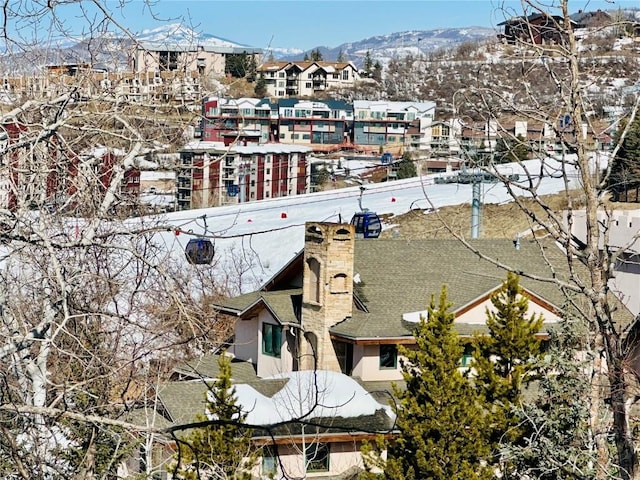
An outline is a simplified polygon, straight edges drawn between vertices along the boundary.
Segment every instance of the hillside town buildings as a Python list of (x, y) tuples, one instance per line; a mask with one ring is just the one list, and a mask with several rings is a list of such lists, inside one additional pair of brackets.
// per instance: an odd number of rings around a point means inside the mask
[(257, 74), (264, 79), (268, 96), (277, 98), (292, 97), (306, 97), (311, 98), (322, 94), (331, 89), (336, 90), (353, 87), (360, 79), (358, 68), (351, 62), (305, 61), (300, 62), (266, 62), (258, 67)]

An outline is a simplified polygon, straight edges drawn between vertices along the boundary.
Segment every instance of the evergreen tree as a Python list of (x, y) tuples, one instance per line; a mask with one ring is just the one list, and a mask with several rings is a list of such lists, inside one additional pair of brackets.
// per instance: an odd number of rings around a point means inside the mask
[(247, 63), (247, 70), (246, 77), (247, 81), (252, 83), (256, 81), (257, 73), (257, 63), (255, 57), (251, 54)]
[(219, 377), (207, 391), (207, 414), (198, 415), (197, 421), (211, 421), (210, 425), (196, 429), (187, 436), (179, 441), (179, 450), (176, 458), (177, 464), (173, 472), (176, 478), (191, 480), (209, 478), (247, 480), (251, 478), (250, 471), (257, 462), (258, 453), (251, 445), (251, 430), (243, 427), (247, 415), (238, 404), (231, 378), (231, 359), (222, 353), (219, 358)]
[(344, 56), (343, 50), (341, 48), (340, 50), (337, 57), (337, 62), (339, 63), (343, 63), (345, 61)]
[(417, 176), (417, 171), (415, 163), (412, 158), (411, 153), (405, 152), (402, 157), (402, 160), (398, 163), (397, 172), (397, 179), (411, 178)]
[(370, 50), (367, 50), (364, 60), (364, 68), (365, 76), (367, 77), (371, 77), (372, 73), (373, 65), (373, 61), (372, 59)]
[(487, 403), (493, 406), (491, 411), (494, 448), (501, 440), (517, 441), (522, 434), (517, 427), (518, 419), (514, 418), (513, 407), (521, 402), (522, 388), (533, 379), (532, 372), (541, 355), (541, 342), (536, 337), (542, 326), (543, 319), (541, 315), (532, 314), (528, 316), (528, 300), (519, 284), (519, 276), (510, 271), (501, 287), (492, 294), (490, 299), (494, 310), (486, 309), (488, 335), (477, 335), (475, 339), (476, 346), (473, 366), (476, 373), (475, 383)]
[(256, 97), (261, 98), (265, 97), (267, 94), (266, 81), (263, 74), (261, 73), (260, 73), (255, 84), (254, 91)]
[(382, 80), (382, 66), (380, 62), (376, 61), (373, 67), (372, 76), (373, 79), (379, 82), (383, 81)]
[(540, 480), (556, 480), (598, 478), (595, 471), (597, 463), (589, 417), (591, 390), (589, 378), (590, 363), (588, 359), (580, 360), (576, 352), (584, 349), (581, 344), (589, 334), (578, 322), (563, 320), (557, 335), (552, 333), (549, 352), (538, 360), (535, 367), (540, 373), (534, 399), (515, 406), (515, 416), (523, 431), (523, 441), (502, 446), (503, 464), (504, 478), (534, 478)]
[(527, 159), (531, 153), (531, 149), (525, 138), (519, 135), (514, 139), (509, 139), (499, 138), (496, 143), (494, 161), (498, 163), (519, 162)]
[(394, 407), (397, 418), (398, 438), (389, 446), (385, 472), (386, 478), (408, 480), (474, 480), (491, 478), (492, 472), (483, 464), (489, 452), (485, 436), (485, 410), (468, 378), (461, 372), (460, 365), (463, 349), (453, 328), (455, 316), (448, 311), (451, 305), (447, 300), (446, 288), (443, 286), (437, 306), (433, 296), (428, 309), (428, 319), (422, 318), (415, 332), (416, 349), (400, 349), (407, 360), (402, 362), (403, 377), (406, 382), (406, 390), (394, 389), (394, 393), (400, 402)]
[[(251, 59), (246, 51), (238, 54), (227, 54), (225, 58), (225, 73), (234, 78), (243, 78), (251, 74), (251, 60), (254, 58), (251, 55)], [(255, 60), (253, 60), (254, 70), (255, 75)]]
[(310, 57), (311, 61), (321, 61), (323, 60), (323, 56), (318, 47), (311, 52), (311, 56)]
[(309, 62), (309, 57), (308, 53), (305, 53), (304, 58), (303, 56), (303, 61), (307, 62), (308, 60)]

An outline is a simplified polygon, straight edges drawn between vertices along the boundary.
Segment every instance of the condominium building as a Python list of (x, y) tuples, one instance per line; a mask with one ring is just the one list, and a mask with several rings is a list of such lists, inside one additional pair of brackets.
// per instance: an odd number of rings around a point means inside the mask
[(429, 150), (431, 141), (431, 125), (433, 121), (436, 106), (435, 102), (402, 102), (355, 100), (353, 104), (354, 113), (353, 134), (353, 141), (355, 145), (372, 148), (382, 147), (386, 150)]
[(314, 145), (314, 150), (323, 150), (325, 146), (329, 149), (333, 146), (347, 143), (351, 143), (351, 133), (353, 118), (353, 106), (347, 102), (334, 100), (313, 101), (294, 99), (280, 99), (277, 104), (278, 132), (278, 141), (285, 143)]
[(273, 139), (271, 127), (272, 107), (268, 99), (247, 98), (231, 99), (220, 97), (208, 97), (203, 100), (202, 123), (202, 140), (212, 142), (223, 142), (226, 146), (232, 143), (249, 144), (266, 143)]
[(158, 42), (142, 42), (137, 45), (131, 56), (130, 62), (133, 73), (159, 72), (171, 72), (196, 73), (201, 76), (207, 76), (211, 75), (220, 76), (225, 74), (229, 63), (234, 57), (243, 56), (253, 57), (255, 65), (259, 63), (262, 53), (261, 49), (251, 47), (196, 45), (190, 43)]
[(220, 142), (196, 141), (185, 146), (180, 153), (180, 166), (177, 178), (177, 209), (182, 210), (199, 208), (310, 193), (310, 166), (307, 156), (312, 150), (308, 146), (274, 143), (226, 146)]
[(302, 62), (268, 62), (261, 65), (257, 68), (257, 74), (264, 78), (268, 96), (277, 98), (290, 97), (312, 97), (324, 94), (327, 90), (353, 87), (360, 78), (357, 67), (351, 62), (340, 62), (304, 61)]

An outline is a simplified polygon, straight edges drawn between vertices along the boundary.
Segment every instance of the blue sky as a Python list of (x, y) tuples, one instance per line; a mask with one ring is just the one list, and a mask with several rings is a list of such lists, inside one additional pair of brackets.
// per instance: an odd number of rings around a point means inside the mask
[[(416, 0), (412, 1), (394, 0), (359, 0), (353, 1), (331, 0), (202, 0), (198, 1), (176, 0), (157, 0), (153, 8), (156, 20), (142, 0), (133, 0), (120, 9), (120, 1), (107, 0), (107, 4), (113, 9), (117, 20), (134, 32), (159, 26), (164, 21), (176, 21), (182, 17), (197, 30), (240, 43), (260, 48), (279, 47), (309, 49), (320, 45), (335, 47), (343, 43), (361, 40), (368, 37), (409, 30), (427, 30), (446, 27), (493, 26), (504, 20), (505, 15), (519, 14), (523, 12), (520, 0)], [(623, 8), (640, 7), (640, 0), (571, 0), (570, 11), (603, 9), (612, 10)], [(548, 0), (542, 3), (553, 3)]]

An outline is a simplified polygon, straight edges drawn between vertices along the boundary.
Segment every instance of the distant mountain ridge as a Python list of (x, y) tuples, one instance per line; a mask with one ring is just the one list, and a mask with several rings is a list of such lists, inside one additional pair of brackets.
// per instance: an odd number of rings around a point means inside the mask
[[(334, 61), (341, 55), (346, 61), (353, 61), (357, 66), (361, 66), (368, 51), (373, 61), (377, 60), (384, 64), (393, 58), (404, 57), (410, 55), (416, 56), (429, 53), (444, 48), (450, 48), (463, 43), (483, 41), (497, 35), (497, 31), (491, 28), (473, 26), (464, 28), (449, 28), (429, 30), (416, 30), (393, 33), (371, 37), (359, 41), (346, 43), (333, 48), (322, 46), (317, 47), (325, 60)], [(279, 55), (273, 50), (274, 59), (294, 61), (303, 59), (305, 53), (308, 54), (316, 48), (293, 55)]]
[[(376, 36), (353, 42), (345, 43), (332, 48), (323, 46), (317, 47), (326, 61), (335, 61), (341, 54), (345, 61), (352, 61), (359, 67), (363, 66), (365, 55), (369, 52), (373, 60), (386, 64), (390, 59), (412, 55), (416, 56), (447, 47), (452, 47), (462, 43), (481, 41), (497, 34), (494, 29), (481, 27), (469, 27), (467, 28), (449, 28), (432, 30), (399, 32)], [(25, 66), (25, 73), (33, 71), (40, 65), (91, 62), (94, 66), (123, 71), (128, 68), (127, 51), (133, 46), (133, 39), (108, 32), (90, 39), (74, 38), (66, 38), (49, 45), (34, 50), (30, 53), (31, 57)], [(140, 31), (133, 34), (135, 40), (143, 44), (162, 45), (171, 46), (176, 44), (198, 46), (245, 47), (257, 48), (236, 41), (197, 31), (181, 24), (174, 23)], [(305, 54), (316, 48), (306, 51), (295, 46), (264, 48), (265, 60), (271, 56), (276, 60), (290, 61), (303, 59)], [(10, 52), (3, 60), (13, 60)]]

